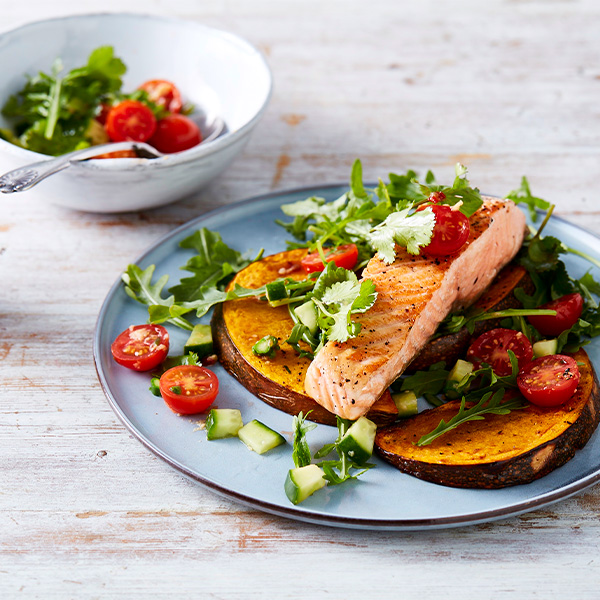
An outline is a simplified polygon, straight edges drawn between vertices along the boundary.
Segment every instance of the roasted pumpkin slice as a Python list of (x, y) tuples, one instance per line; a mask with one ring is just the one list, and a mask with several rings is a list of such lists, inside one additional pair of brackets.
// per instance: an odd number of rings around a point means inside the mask
[(375, 442), (376, 451), (387, 461), (402, 471), (428, 481), (448, 486), (468, 488), (498, 488), (527, 483), (545, 475), (570, 460), (578, 449), (586, 444), (600, 421), (600, 396), (598, 380), (586, 352), (580, 350), (573, 356), (578, 363), (581, 375), (579, 385), (573, 397), (561, 407), (543, 408), (532, 405), (505, 415), (486, 415), (484, 420), (468, 422), (444, 434), (426, 446), (417, 446), (416, 442), (424, 435), (435, 429), (441, 419), (447, 421), (458, 413), (460, 401), (453, 401), (378, 431)]
[[(284, 343), (294, 326), (286, 307), (271, 308), (267, 303), (252, 298), (228, 302), (215, 309), (212, 323), (215, 348), (223, 366), (249, 390), (267, 403), (290, 414), (312, 411), (308, 418), (320, 423), (335, 424), (335, 416), (307, 396), (304, 391), (304, 379), (310, 360), (306, 358), (300, 358), (293, 349)], [(250, 265), (236, 275), (231, 284), (237, 283), (245, 287), (256, 288), (281, 277), (304, 279), (306, 275), (299, 265), (307, 250), (297, 249), (269, 256)], [(530, 282), (524, 268), (509, 264), (477, 304), (483, 311), (493, 307), (499, 309), (518, 305), (512, 291), (517, 287), (523, 287), (528, 291)], [(440, 337), (433, 341), (413, 363), (421, 369), (441, 360), (452, 362), (464, 351), (471, 338), (466, 330), (456, 334)], [(387, 391), (372, 407), (368, 417), (379, 425), (388, 424), (397, 419), (397, 409), (390, 395)], [(281, 348), (274, 357), (256, 356), (251, 347), (266, 334), (277, 337)], [(482, 322), (481, 327), (497, 326), (490, 322)]]

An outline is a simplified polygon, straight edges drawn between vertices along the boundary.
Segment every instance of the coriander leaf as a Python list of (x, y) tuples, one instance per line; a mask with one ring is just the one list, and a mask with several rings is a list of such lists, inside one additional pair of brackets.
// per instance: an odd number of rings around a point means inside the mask
[(336, 303), (341, 304), (347, 304), (351, 305), (360, 293), (360, 284), (357, 279), (332, 283), (331, 287), (326, 287), (321, 297), (322, 302), (327, 305)]
[(510, 192), (506, 196), (506, 198), (511, 200), (517, 204), (523, 203), (528, 207), (532, 222), (536, 222), (538, 217), (537, 209), (546, 210), (550, 208), (551, 204), (547, 201), (532, 195), (530, 189), (529, 183), (526, 177), (524, 175), (522, 178), (520, 187)]
[(552, 236), (540, 237), (536, 236), (530, 240), (525, 242), (521, 251), (519, 262), (529, 270), (540, 271), (546, 271), (555, 268), (557, 265), (559, 255), (565, 252), (562, 242), (558, 239)]
[(430, 444), (436, 439), (445, 433), (452, 430), (469, 421), (479, 420), (483, 420), (485, 414), (507, 415), (513, 410), (525, 408), (528, 404), (521, 398), (517, 398), (502, 402), (504, 391), (502, 388), (494, 393), (490, 392), (486, 393), (477, 404), (466, 409), (466, 399), (463, 397), (458, 413), (446, 422), (443, 418), (436, 428), (431, 432), (421, 437), (417, 442), (417, 446), (422, 446)]
[(318, 278), (313, 289), (313, 293), (314, 297), (321, 299), (325, 293), (333, 284), (346, 281), (357, 282), (358, 279), (355, 273), (341, 267), (337, 267), (333, 261), (329, 261), (321, 273)]
[(405, 208), (410, 204), (421, 202), (427, 199), (428, 195), (423, 193), (420, 186), (416, 180), (417, 176), (416, 172), (409, 170), (405, 174), (401, 175), (390, 173), (389, 178), (390, 182), (387, 186), (388, 193), (392, 201), (401, 209)]
[(430, 243), (435, 222), (435, 216), (430, 207), (409, 216), (408, 214), (409, 208), (390, 214), (383, 223), (374, 227), (368, 236), (368, 240), (386, 264), (391, 264), (395, 258), (395, 243), (405, 247), (410, 254), (418, 254), (420, 248), (426, 246)]
[(306, 466), (311, 463), (311, 455), (309, 446), (306, 438), (306, 434), (317, 427), (316, 423), (306, 422), (306, 418), (311, 411), (308, 411), (306, 415), (301, 412), (293, 418), (293, 450), (292, 457), (296, 467), (301, 467)]
[(377, 297), (376, 287), (372, 280), (368, 279), (362, 281), (358, 295), (355, 297), (351, 308), (352, 314), (363, 313), (370, 309), (376, 301)]
[(354, 273), (341, 267), (336, 267), (334, 261), (327, 263), (326, 267), (319, 277), (315, 285), (312, 298), (318, 310), (318, 323), (327, 339), (340, 342), (344, 342), (360, 333), (360, 324), (351, 322), (351, 314), (365, 311), (373, 305), (377, 296), (373, 282), (369, 279), (360, 283)]

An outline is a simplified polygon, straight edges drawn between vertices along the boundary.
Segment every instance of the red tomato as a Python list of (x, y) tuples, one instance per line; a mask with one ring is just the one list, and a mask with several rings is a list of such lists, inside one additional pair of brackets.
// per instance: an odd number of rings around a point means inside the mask
[(105, 125), (108, 114), (110, 112), (111, 106), (107, 104), (101, 104), (99, 108), (99, 112), (95, 118), (100, 124)]
[(470, 226), (468, 218), (458, 210), (453, 210), (449, 205), (431, 205), (430, 207), (434, 213), (435, 217), (435, 225), (433, 231), (431, 242), (421, 250), (426, 254), (432, 256), (449, 256), (459, 251), (468, 240), (470, 231)]
[(126, 100), (112, 107), (108, 114), (105, 127), (110, 138), (113, 142), (127, 141), (146, 142), (151, 138), (156, 129), (156, 120), (150, 108), (140, 102), (131, 100)]
[(517, 382), (519, 389), (525, 398), (535, 405), (546, 407), (560, 406), (572, 397), (580, 380), (580, 373), (576, 361), (569, 356), (561, 355), (549, 355), (537, 359), (524, 366), (517, 377)]
[(111, 346), (111, 350), (114, 360), (121, 365), (137, 371), (147, 371), (153, 369), (163, 362), (168, 354), (169, 344), (169, 335), (166, 329), (160, 325), (152, 324), (130, 326), (118, 336)]
[(191, 119), (179, 114), (171, 114), (158, 121), (155, 133), (149, 141), (149, 143), (162, 153), (174, 153), (186, 150), (200, 144), (202, 140), (201, 133), (198, 127)]
[(164, 80), (149, 80), (141, 85), (138, 89), (146, 91), (150, 100), (159, 106), (163, 107), (168, 111), (172, 113), (180, 113), (182, 106), (182, 102), (180, 93), (177, 87), (171, 82)]
[[(324, 252), (326, 261), (329, 262), (333, 261), (337, 267), (342, 267), (351, 270), (356, 264), (358, 257), (358, 250), (356, 244), (347, 244), (331, 249), (326, 249)], [(305, 256), (301, 261), (301, 265), (306, 273), (317, 272), (323, 271), (325, 267), (318, 252), (314, 252)]]
[(523, 333), (509, 329), (497, 328), (484, 333), (473, 341), (467, 352), (467, 359), (475, 364), (475, 368), (479, 368), (483, 362), (490, 365), (497, 376), (506, 376), (512, 373), (508, 350), (514, 352), (520, 368), (532, 360), (533, 353), (531, 344)]
[(446, 199), (446, 195), (443, 192), (439, 191), (433, 191), (428, 198), (428, 201), (434, 204), (440, 203), (441, 202)]
[(582, 296), (578, 293), (563, 296), (538, 308), (549, 309), (556, 311), (556, 316), (529, 316), (528, 320), (542, 335), (555, 337), (559, 335), (564, 331), (571, 328), (577, 321), (582, 313), (584, 302)]
[(160, 391), (163, 398), (171, 410), (178, 414), (193, 414), (204, 411), (212, 404), (218, 394), (218, 380), (215, 374), (206, 368), (194, 365), (175, 366), (167, 371), (160, 377)]

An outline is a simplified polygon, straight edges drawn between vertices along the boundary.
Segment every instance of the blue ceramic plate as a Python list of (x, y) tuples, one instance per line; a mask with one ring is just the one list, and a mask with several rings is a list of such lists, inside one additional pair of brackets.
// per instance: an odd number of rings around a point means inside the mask
[[(391, 530), (431, 529), (481, 523), (511, 516), (542, 507), (575, 494), (600, 480), (600, 434), (596, 432), (587, 445), (566, 465), (533, 483), (499, 490), (462, 490), (435, 485), (401, 473), (378, 459), (377, 466), (356, 481), (321, 490), (298, 506), (291, 505), (284, 492), (284, 480), (289, 469), (293, 467), (291, 452), (292, 417), (268, 406), (251, 394), (218, 365), (214, 369), (220, 379), (220, 392), (216, 403), (219, 407), (240, 408), (244, 422), (256, 418), (284, 435), (289, 443), (263, 456), (250, 452), (237, 438), (208, 442), (204, 431), (196, 429), (198, 417), (179, 417), (172, 413), (161, 400), (148, 392), (149, 376), (120, 367), (111, 358), (110, 345), (117, 335), (131, 324), (144, 323), (147, 318), (146, 308), (127, 297), (120, 282), (116, 282), (108, 294), (99, 315), (95, 336), (94, 353), (99, 379), (113, 409), (132, 434), (155, 454), (189, 478), (227, 497), (263, 511), (307, 522), (352, 528)], [(347, 190), (341, 186), (327, 186), (261, 196), (208, 213), (173, 231), (144, 253), (136, 262), (143, 268), (155, 263), (157, 274), (170, 274), (169, 286), (175, 284), (184, 273), (180, 268), (192, 254), (178, 247), (179, 241), (202, 226), (220, 232), (225, 242), (240, 251), (264, 247), (267, 255), (285, 249), (286, 232), (273, 222), (282, 216), (278, 206), (314, 195), (335, 199)], [(600, 238), (564, 221), (553, 218), (545, 233), (558, 236), (569, 246), (584, 249), (600, 260)], [(313, 451), (335, 438), (336, 429), (320, 425), (308, 435)], [(172, 354), (180, 354), (188, 333), (170, 326)], [(573, 255), (565, 257), (570, 273), (579, 276), (589, 268), (589, 264)], [(600, 364), (600, 344), (592, 343), (587, 349), (594, 363)]]

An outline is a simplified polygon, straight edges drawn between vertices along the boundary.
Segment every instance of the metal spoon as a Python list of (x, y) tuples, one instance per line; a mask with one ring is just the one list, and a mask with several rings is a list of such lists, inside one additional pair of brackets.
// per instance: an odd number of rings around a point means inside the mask
[[(128, 150), (134, 150), (140, 158), (152, 159), (167, 156), (148, 144), (140, 142), (120, 142), (99, 145), (84, 149), (75, 151), (50, 159), (33, 163), (6, 173), (0, 177), (0, 192), (8, 194), (27, 190), (34, 186), (44, 179), (56, 173), (65, 169), (75, 162), (87, 160), (106, 153)], [(204, 137), (201, 143), (203, 145), (219, 137), (226, 127), (223, 119), (216, 117), (210, 125), (210, 133)]]

